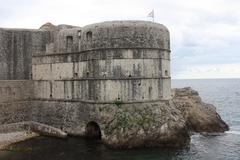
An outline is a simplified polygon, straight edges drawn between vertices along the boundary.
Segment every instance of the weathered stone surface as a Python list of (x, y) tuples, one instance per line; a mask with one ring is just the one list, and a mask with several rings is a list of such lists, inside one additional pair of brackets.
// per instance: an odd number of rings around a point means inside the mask
[[(104, 49), (113, 48), (156, 48), (169, 50), (170, 48), (169, 35), (169, 31), (164, 25), (147, 21), (108, 21), (106, 22), (97, 23), (89, 25), (82, 28), (82, 33), (80, 46), (80, 50)], [(90, 36), (84, 36), (88, 34)]]
[(8, 124), (0, 125), (0, 133), (8, 133), (21, 132), (25, 131), (32, 132), (40, 134), (38, 135), (51, 136), (61, 138), (66, 138), (67, 136), (67, 134), (61, 130), (57, 128), (36, 122), (30, 121), (24, 121), (26, 122), (21, 122)]
[(0, 103), (0, 123), (1, 125), (4, 124), (14, 123), (24, 121), (29, 121), (29, 116), (31, 112), (31, 102), (29, 101), (14, 101), (16, 102), (12, 102)]
[(169, 44), (170, 38), (168, 29), (161, 24), (143, 21), (109, 21), (86, 26), (81, 28), (79, 27), (63, 29), (59, 31), (54, 39), (53, 50), (49, 49), (49, 53), (41, 55), (37, 55), (33, 57), (33, 64), (32, 69), (35, 93), (35, 99), (62, 100), (90, 101), (103, 103), (106, 102), (112, 102), (117, 99), (126, 102), (149, 101), (166, 100), (170, 99), (171, 90), (170, 73), (170, 48)]
[[(96, 122), (99, 126), (103, 142), (109, 146), (116, 148), (151, 147), (172, 147), (181, 146), (188, 143), (190, 138), (190, 132), (222, 132), (227, 130), (228, 126), (223, 122), (213, 106), (202, 102), (197, 92), (189, 88), (185, 88), (181, 89), (173, 89), (173, 99), (169, 101), (163, 101), (143, 103), (125, 103), (118, 101), (112, 104), (91, 104), (78, 102), (48, 101), (32, 101), (30, 111), (26, 112), (26, 116), (35, 121), (50, 125), (59, 128), (71, 135), (87, 136), (86, 133), (86, 127), (89, 122)], [(37, 130), (46, 133), (43, 128), (37, 126)]]
[(20, 131), (20, 132), (4, 133), (0, 133), (0, 149), (3, 149), (7, 147), (12, 144), (22, 141), (24, 141), (31, 138), (38, 136), (38, 134), (36, 133), (31, 132), (27, 131)]
[(190, 88), (184, 88), (180, 89), (173, 89), (173, 99), (166, 103), (159, 102), (148, 104), (121, 105), (118, 109), (114, 109), (110, 108), (110, 114), (103, 114), (106, 119), (106, 125), (104, 130), (105, 136), (103, 139), (105, 143), (113, 147), (119, 147), (128, 148), (144, 146), (150, 147), (155, 146), (180, 146), (189, 142), (189, 134), (192, 132), (205, 132), (209, 133), (216, 132), (223, 132), (229, 129), (228, 125), (221, 119), (214, 106), (203, 102), (197, 91), (193, 90)]
[(103, 142), (109, 146), (115, 148), (151, 147), (167, 146), (172, 147), (181, 146), (188, 143), (189, 139), (190, 139), (187, 128), (185, 124), (185, 120), (178, 109), (171, 103), (167, 101), (160, 102), (138, 103), (131, 103), (125, 104), (120, 101), (113, 104), (92, 104), (77, 102), (49, 102), (35, 101), (33, 105), (34, 109), (32, 113), (34, 121), (38, 121), (42, 123), (48, 124), (61, 129), (71, 135), (86, 136), (86, 127), (90, 122), (94, 122), (98, 124), (100, 129)]
[(16, 101), (24, 101), (31, 100), (33, 95), (33, 81), (25, 80), (10, 80), (12, 81), (6, 80), (0, 80), (0, 106), (2, 102), (3, 103), (12, 103)]
[[(171, 98), (170, 55), (170, 38), (168, 29), (161, 24), (142, 21), (114, 21), (94, 24), (82, 27), (64, 25), (56, 26), (49, 24), (44, 25), (38, 30), (6, 29), (0, 29), (0, 79), (33, 79), (33, 81), (0, 81), (0, 124), (6, 124), (27, 121), (35, 121), (30, 123), (22, 124), (23, 128), (29, 128), (42, 134), (52, 134), (56, 136), (65, 137), (65, 132), (69, 134), (90, 137), (101, 137), (104, 143), (112, 147), (122, 148), (167, 146), (172, 147), (181, 146), (188, 143), (190, 138), (189, 132), (223, 132), (229, 127), (224, 123), (211, 105), (203, 103), (197, 92), (187, 88), (174, 90)], [(34, 122), (45, 124), (56, 128), (38, 124)]]
[(45, 45), (51, 41), (51, 37), (50, 32), (38, 30), (28, 29), (16, 29), (0, 28), (0, 80), (10, 80), (31, 79), (32, 72), (31, 70), (32, 66), (31, 63), (32, 55), (35, 55), (39, 53), (37, 52), (41, 52), (45, 51)]
[(221, 119), (220, 115), (216, 112), (216, 108), (211, 104), (204, 103), (199, 95), (197, 91), (193, 90), (189, 87), (185, 88), (179, 89), (173, 89), (173, 101), (176, 106), (179, 110), (181, 110), (183, 116), (186, 121), (187, 125), (188, 126), (190, 131), (197, 132), (223, 132), (229, 130), (229, 128), (227, 124)]
[(179, 110), (173, 107), (173, 105), (166, 101), (166, 102), (147, 103), (131, 104), (122, 104), (114, 106), (106, 106), (102, 108), (102, 112), (101, 116), (102, 120), (103, 133), (102, 138), (104, 143), (114, 148), (118, 147), (119, 148), (147, 147), (178, 147), (188, 143), (190, 138), (185, 123), (184, 119), (181, 114)]

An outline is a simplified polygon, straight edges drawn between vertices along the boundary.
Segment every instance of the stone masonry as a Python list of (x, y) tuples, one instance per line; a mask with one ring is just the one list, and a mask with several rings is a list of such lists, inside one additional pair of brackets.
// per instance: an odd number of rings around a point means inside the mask
[[(90, 25), (83, 27), (64, 25), (57, 26), (47, 23), (37, 30), (17, 29), (10, 29), (0, 28), (0, 128), (8, 128), (18, 124), (29, 127), (46, 134), (46, 131), (59, 133), (65, 137), (65, 133), (72, 135), (85, 136), (89, 138), (101, 138), (105, 144), (115, 147), (121, 147), (128, 148), (144, 146), (179, 146), (189, 142), (188, 124), (193, 128), (197, 128), (197, 120), (188, 121), (190, 116), (195, 117), (200, 112), (192, 112), (195, 116), (185, 114), (189, 108), (197, 109), (192, 106), (192, 99), (190, 95), (188, 108), (184, 98), (180, 98), (175, 102), (171, 94), (170, 59), (170, 41), (168, 28), (160, 24), (144, 21), (109, 21)], [(211, 109), (212, 116), (219, 123), (215, 130), (226, 131), (227, 126), (219, 117), (215, 110)], [(201, 125), (207, 128), (210, 120), (205, 123), (204, 118)], [(199, 100), (198, 107), (204, 104)], [(210, 126), (216, 125), (211, 123)]]
[(48, 22), (39, 29), (12, 29), (0, 28), (0, 64), (1, 68), (0, 73), (0, 92), (1, 96), (0, 101), (1, 116), (0, 123), (3, 124), (15, 123), (23, 121), (34, 121), (44, 123), (62, 129), (71, 134), (84, 135), (86, 131), (86, 124), (92, 121), (95, 122), (101, 127), (101, 121), (96, 111), (100, 107), (122, 104), (135, 105), (151, 104), (160, 101), (168, 101), (171, 95), (170, 62), (170, 47), (169, 32), (167, 28), (161, 24), (143, 21), (112, 21), (89, 25), (84, 27), (79, 27), (67, 25), (63, 25), (55, 26)]

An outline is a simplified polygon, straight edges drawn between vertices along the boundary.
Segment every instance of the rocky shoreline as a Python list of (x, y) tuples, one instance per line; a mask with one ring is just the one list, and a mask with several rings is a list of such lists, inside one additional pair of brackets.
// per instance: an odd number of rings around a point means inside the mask
[[(165, 101), (142, 104), (122, 104), (115, 106), (106, 106), (98, 109), (101, 109), (100, 118), (102, 121), (101, 127), (103, 143), (113, 148), (126, 148), (149, 147), (178, 147), (186, 145), (190, 142), (190, 137), (192, 132), (203, 133), (210, 133), (223, 132), (229, 130), (228, 125), (223, 121), (213, 105), (209, 104), (203, 102), (197, 91), (196, 91), (187, 86), (187, 88), (177, 89), (172, 89), (172, 99), (169, 101)], [(5, 125), (0, 126), (0, 149), (8, 145), (37, 136), (38, 134), (63, 138), (67, 137), (67, 133), (57, 128), (34, 122), (31, 121)]]
[(189, 87), (185, 88), (177, 89), (172, 89), (172, 99), (169, 101), (163, 101), (154, 103), (136, 104), (132, 105), (124, 104), (117, 108), (109, 107), (104, 112), (102, 119), (106, 119), (104, 127), (104, 134), (102, 139), (104, 143), (113, 148), (125, 148), (148, 147), (178, 147), (183, 146), (189, 143), (192, 132), (203, 133), (208, 133), (223, 132), (229, 130), (228, 125), (223, 121), (213, 105), (209, 104), (203, 102), (197, 91), (196, 91)]
[(203, 102), (197, 91), (194, 90), (189, 87), (178, 89), (173, 89), (172, 91), (173, 97), (172, 101), (176, 106), (176, 108), (180, 110), (185, 120), (188, 127), (188, 130), (193, 132), (202, 133), (206, 132), (207, 133), (222, 132), (227, 131), (229, 130), (229, 126), (223, 121), (218, 113), (217, 114), (216, 108), (214, 105)]

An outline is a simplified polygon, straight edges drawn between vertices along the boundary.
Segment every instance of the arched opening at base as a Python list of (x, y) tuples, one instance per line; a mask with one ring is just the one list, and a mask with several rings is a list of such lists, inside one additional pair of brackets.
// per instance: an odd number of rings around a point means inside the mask
[(101, 139), (101, 131), (99, 126), (96, 122), (92, 121), (88, 123), (85, 129), (85, 137), (89, 139)]

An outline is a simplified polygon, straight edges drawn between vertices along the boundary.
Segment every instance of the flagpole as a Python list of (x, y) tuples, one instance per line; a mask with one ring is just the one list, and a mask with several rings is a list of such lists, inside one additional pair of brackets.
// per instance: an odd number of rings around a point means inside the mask
[(155, 21), (155, 20), (154, 16), (155, 18), (154, 13), (154, 8), (148, 15), (148, 17), (151, 17), (153, 22)]

